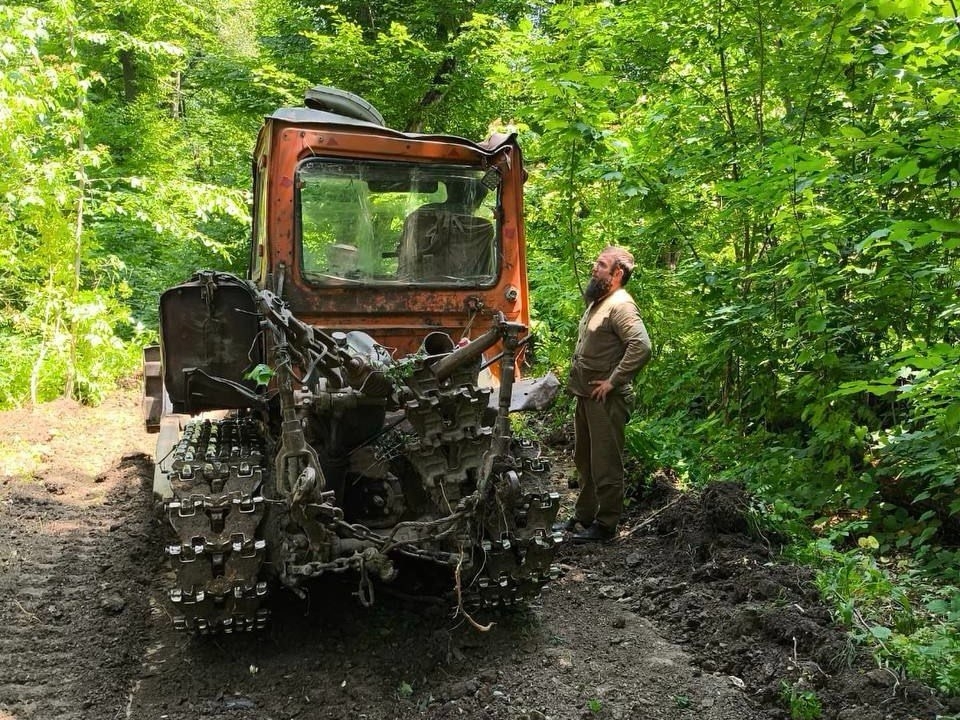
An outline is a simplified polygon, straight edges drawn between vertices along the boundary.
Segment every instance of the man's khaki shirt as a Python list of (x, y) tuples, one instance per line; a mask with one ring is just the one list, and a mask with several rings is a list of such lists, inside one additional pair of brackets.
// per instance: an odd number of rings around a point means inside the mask
[(635, 302), (625, 289), (621, 288), (588, 306), (579, 324), (578, 339), (572, 361), (567, 392), (577, 396), (589, 396), (595, 387), (590, 382), (598, 380), (609, 380), (614, 387), (614, 391), (627, 395), (632, 395), (632, 382), (638, 371), (649, 361), (651, 354), (651, 343)]

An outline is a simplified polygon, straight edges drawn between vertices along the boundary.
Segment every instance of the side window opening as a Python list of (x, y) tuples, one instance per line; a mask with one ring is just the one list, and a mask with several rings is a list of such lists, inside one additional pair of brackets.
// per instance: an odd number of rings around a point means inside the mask
[(265, 163), (263, 159), (255, 169), (253, 205), (252, 239), (248, 278), (255, 279), (260, 276), (267, 235), (267, 200), (266, 193), (268, 176)]

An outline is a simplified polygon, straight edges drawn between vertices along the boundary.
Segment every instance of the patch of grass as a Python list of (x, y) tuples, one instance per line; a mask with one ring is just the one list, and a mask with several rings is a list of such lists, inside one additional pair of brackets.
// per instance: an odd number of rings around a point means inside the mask
[(23, 480), (30, 480), (39, 469), (42, 464), (44, 455), (50, 452), (49, 448), (44, 444), (28, 443), (17, 438), (8, 438), (0, 442), (0, 467), (4, 467), (4, 474)]
[(857, 643), (870, 648), (880, 662), (898, 669), (946, 694), (960, 694), (960, 588), (954, 585), (930, 580), (911, 556), (883, 556), (872, 537), (863, 537), (849, 550), (837, 550), (829, 539), (820, 539), (797, 552), (798, 558), (817, 567), (817, 588), (832, 607), (837, 619), (849, 628), (851, 638)]
[(803, 689), (782, 680), (780, 696), (790, 713), (791, 720), (818, 720), (822, 715), (822, 709), (819, 699), (813, 690)]

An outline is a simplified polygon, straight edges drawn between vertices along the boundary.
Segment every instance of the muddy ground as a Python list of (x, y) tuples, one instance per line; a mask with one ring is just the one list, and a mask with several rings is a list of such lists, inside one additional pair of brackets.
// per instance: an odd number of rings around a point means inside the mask
[[(444, 607), (379, 595), (376, 607), (364, 610), (351, 596), (350, 586), (314, 590), (306, 604), (278, 590), (271, 601), (272, 624), (258, 635), (193, 638), (172, 630), (164, 599), (163, 535), (153, 514), (150, 492), (153, 438), (141, 432), (136, 389), (131, 387), (96, 409), (61, 401), (37, 409), (0, 413), (0, 625), (0, 720), (205, 719), (365, 718), (371, 720), (422, 718), (606, 718), (728, 720), (780, 719), (793, 717), (838, 720), (903, 720), (948, 717), (960, 708), (858, 654), (818, 599), (809, 571), (778, 560), (775, 542), (755, 534), (745, 519), (746, 496), (737, 486), (719, 485), (700, 495), (679, 495), (664, 472), (632, 507), (617, 542), (599, 547), (564, 545), (559, 558), (565, 573), (537, 601), (509, 614), (476, 616), (493, 627), (482, 633)], [(556, 448), (553, 482), (570, 506), (575, 496), (567, 487), (565, 448)]]

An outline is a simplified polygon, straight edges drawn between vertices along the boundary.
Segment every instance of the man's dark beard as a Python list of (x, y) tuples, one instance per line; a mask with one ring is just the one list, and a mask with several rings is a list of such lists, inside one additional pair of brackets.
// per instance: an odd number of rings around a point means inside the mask
[(604, 297), (609, 293), (612, 283), (611, 277), (604, 279), (593, 277), (589, 282), (583, 294), (587, 303), (591, 303)]

